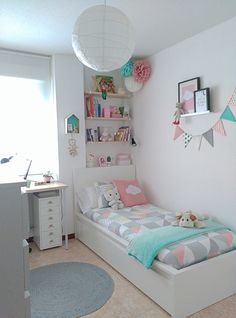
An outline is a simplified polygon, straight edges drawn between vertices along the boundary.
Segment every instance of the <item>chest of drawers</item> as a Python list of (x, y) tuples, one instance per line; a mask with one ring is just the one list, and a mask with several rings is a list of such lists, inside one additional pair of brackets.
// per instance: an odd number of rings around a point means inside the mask
[(34, 240), (40, 250), (46, 249), (62, 245), (62, 222), (61, 203), (60, 196), (55, 194), (51, 195), (46, 193), (45, 192), (43, 197), (40, 197), (40, 194), (34, 194), (33, 200), (34, 218)]

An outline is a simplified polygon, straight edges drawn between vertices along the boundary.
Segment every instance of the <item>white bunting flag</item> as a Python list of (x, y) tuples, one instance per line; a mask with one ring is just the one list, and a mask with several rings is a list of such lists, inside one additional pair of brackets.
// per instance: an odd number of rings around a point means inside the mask
[(184, 133), (184, 141), (185, 149), (187, 147), (192, 138), (192, 135), (188, 134), (189, 133)]

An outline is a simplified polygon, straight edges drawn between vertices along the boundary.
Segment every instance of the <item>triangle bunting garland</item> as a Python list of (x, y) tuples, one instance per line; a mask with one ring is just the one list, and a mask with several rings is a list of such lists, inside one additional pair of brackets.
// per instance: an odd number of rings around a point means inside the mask
[(230, 121), (236, 122), (236, 119), (234, 115), (230, 109), (229, 106), (226, 106), (226, 107), (220, 118), (221, 119), (229, 120)]
[(214, 146), (214, 142), (213, 133), (213, 129), (211, 129), (209, 130), (202, 135), (208, 142), (213, 148)]
[(236, 89), (235, 89), (230, 99), (228, 104), (225, 108), (221, 114), (220, 118), (217, 121), (210, 129), (201, 135), (192, 135), (186, 132), (178, 125), (176, 125), (174, 137), (174, 141), (182, 135), (183, 135), (183, 137), (185, 149), (193, 138), (195, 147), (199, 150), (201, 149), (202, 141), (203, 137), (213, 148), (214, 146), (214, 131), (218, 133), (223, 136), (226, 136), (226, 133), (224, 125), (223, 120), (227, 120), (232, 122), (236, 122), (236, 116), (231, 109), (231, 107), (235, 107), (236, 109)]
[(177, 125), (175, 131), (174, 140), (175, 140), (179, 137), (185, 132)]
[(189, 134), (185, 132), (184, 135), (184, 141), (185, 149), (187, 147), (192, 138), (192, 135)]
[(213, 125), (212, 129), (223, 136), (226, 136), (226, 134), (224, 126), (222, 120), (220, 120), (222, 119), (218, 120), (214, 126)]

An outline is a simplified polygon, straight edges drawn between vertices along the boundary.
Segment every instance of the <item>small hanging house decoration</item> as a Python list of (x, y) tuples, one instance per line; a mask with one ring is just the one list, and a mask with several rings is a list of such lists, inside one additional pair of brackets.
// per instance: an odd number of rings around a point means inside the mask
[(69, 116), (65, 118), (65, 132), (66, 134), (73, 133), (79, 133), (79, 119), (76, 115), (72, 114), (69, 115)]

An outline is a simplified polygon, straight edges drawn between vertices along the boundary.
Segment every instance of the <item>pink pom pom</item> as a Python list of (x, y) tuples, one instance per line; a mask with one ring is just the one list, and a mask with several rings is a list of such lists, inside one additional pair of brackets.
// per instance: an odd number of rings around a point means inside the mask
[(151, 71), (151, 68), (148, 62), (142, 60), (138, 60), (134, 63), (133, 70), (132, 74), (134, 78), (137, 82), (143, 83), (149, 79)]

